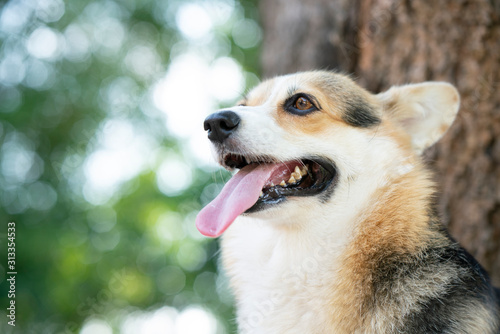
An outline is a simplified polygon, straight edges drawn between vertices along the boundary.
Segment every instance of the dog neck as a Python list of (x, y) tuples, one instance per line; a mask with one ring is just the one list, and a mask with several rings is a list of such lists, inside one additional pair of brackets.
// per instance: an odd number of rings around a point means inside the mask
[[(247, 325), (258, 332), (269, 326), (266, 319), (279, 317), (279, 309), (284, 305), (293, 309), (294, 299), (303, 294), (316, 299), (321, 307), (314, 311), (317, 317), (324, 315), (325, 321), (338, 328), (344, 328), (346, 332), (351, 332), (367, 319), (364, 312), (372, 295), (370, 280), (375, 262), (386, 256), (415, 253), (416, 249), (426, 247), (430, 240), (437, 240), (430, 221), (431, 206), (429, 202), (434, 186), (423, 168), (415, 168), (411, 172), (394, 179), (366, 196), (372, 199), (353, 216), (336, 216), (336, 221), (327, 213), (317, 213), (307, 221), (293, 225), (240, 216), (223, 237), (223, 263), (231, 279), (231, 285), (239, 305), (239, 322), (241, 326)], [(345, 308), (341, 315), (350, 314), (354, 315), (347, 320), (336, 312), (336, 308)], [(252, 322), (252, 316), (257, 315), (263, 319)], [(329, 287), (314, 291), (314, 286), (325, 286)], [(349, 221), (340, 221), (342, 217)]]
[[(332, 311), (329, 320), (331, 325), (343, 330), (338, 332), (354, 333), (357, 328), (366, 327), (366, 323), (372, 321), (377, 318), (374, 304), (374, 287), (380, 276), (388, 275), (383, 272), (382, 264), (387, 261), (404, 261), (414, 255), (419, 254), (427, 248), (447, 245), (450, 241), (441, 231), (439, 222), (433, 211), (431, 200), (434, 190), (434, 186), (429, 177), (428, 172), (420, 167), (414, 171), (395, 180), (375, 193), (371, 204), (360, 216), (352, 237), (339, 257), (338, 278), (333, 284), (329, 298), (338, 307), (343, 307), (343, 314), (353, 314), (348, 318), (335, 318), (339, 314)], [(385, 319), (397, 319), (401, 314), (383, 314)]]

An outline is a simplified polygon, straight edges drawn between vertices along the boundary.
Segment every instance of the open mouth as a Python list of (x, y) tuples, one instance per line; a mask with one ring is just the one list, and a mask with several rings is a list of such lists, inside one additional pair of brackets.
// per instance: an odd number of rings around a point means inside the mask
[(332, 183), (336, 178), (337, 172), (332, 162), (322, 158), (307, 158), (294, 160), (283, 162), (276, 162), (271, 158), (266, 157), (250, 158), (235, 154), (228, 154), (223, 158), (224, 165), (242, 170), (256, 168), (254, 164), (263, 169), (262, 165), (272, 165), (272, 170), (263, 185), (259, 196), (255, 204), (246, 210), (245, 213), (250, 213), (260, 211), (272, 205), (285, 201), (287, 197), (296, 196), (312, 196), (320, 194), (327, 190)]
[(229, 169), (239, 169), (225, 185), (217, 197), (200, 211), (196, 219), (196, 225), (199, 231), (206, 236), (215, 237), (220, 236), (235, 220), (240, 215), (259, 211), (273, 206), (284, 201), (289, 197), (310, 196), (316, 195), (324, 197), (320, 200), (326, 201), (333, 190), (333, 186), (338, 178), (337, 170), (332, 162), (326, 159), (313, 157), (280, 162), (268, 157), (251, 157), (231, 153), (223, 156), (222, 165)]

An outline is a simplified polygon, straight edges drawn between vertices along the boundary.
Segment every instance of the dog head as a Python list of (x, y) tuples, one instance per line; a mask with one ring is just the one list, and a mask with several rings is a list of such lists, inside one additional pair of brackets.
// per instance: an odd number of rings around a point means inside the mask
[(207, 117), (204, 124), (219, 164), (229, 170), (239, 170), (226, 185), (218, 197), (199, 213), (196, 226), (206, 236), (220, 236), (239, 215), (248, 215), (287, 225), (307, 224), (308, 220), (327, 216), (335, 221), (346, 219), (361, 208), (367, 197), (390, 180), (410, 171), (423, 151), (443, 135), (454, 120), (459, 104), (459, 96), (454, 87), (447, 83), (431, 82), (396, 87), (377, 95), (371, 94), (343, 75), (319, 71), (300, 73), (278, 77), (262, 83), (245, 96), (237, 106), (217, 112)]

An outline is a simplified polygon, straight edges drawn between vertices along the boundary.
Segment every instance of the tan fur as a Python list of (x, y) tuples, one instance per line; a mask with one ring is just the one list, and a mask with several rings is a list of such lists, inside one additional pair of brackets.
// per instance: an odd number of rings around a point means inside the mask
[[(361, 216), (353, 238), (343, 254), (337, 283), (332, 286), (330, 291), (332, 303), (330, 331), (340, 333), (355, 333), (358, 328), (373, 327), (367, 321), (373, 317), (372, 284), (371, 280), (375, 265), (380, 259), (389, 254), (417, 253), (431, 243), (445, 242), (445, 240), (434, 239), (434, 235), (427, 227), (428, 214), (422, 209), (429, 208), (429, 198), (433, 192), (433, 185), (421, 168), (417, 168), (410, 174), (406, 175), (381, 189), (373, 196), (374, 202)], [(384, 313), (377, 316), (385, 319), (397, 319), (404, 315), (407, 310), (389, 305)], [(385, 333), (388, 328), (379, 328), (380, 333)], [(415, 300), (408, 300), (408, 304), (413, 304)], [(439, 279), (446, 280), (445, 276)], [(343, 309), (339, 314), (338, 309)]]

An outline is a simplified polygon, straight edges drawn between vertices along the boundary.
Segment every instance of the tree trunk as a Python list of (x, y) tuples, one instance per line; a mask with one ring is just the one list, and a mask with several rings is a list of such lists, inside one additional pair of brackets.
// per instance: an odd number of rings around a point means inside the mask
[(264, 42), (262, 60), (264, 77), (310, 69), (334, 69), (353, 74), (358, 83), (373, 92), (383, 91), (393, 85), (430, 80), (448, 81), (457, 87), (461, 95), (461, 109), (453, 126), (439, 143), (425, 153), (429, 166), (435, 170), (440, 191), (438, 205), (444, 224), (448, 226), (452, 235), (489, 271), (495, 284), (500, 286), (500, 93), (500, 1), (494, 0), (446, 1), (350, 0), (261, 0), (260, 7), (264, 30)]

